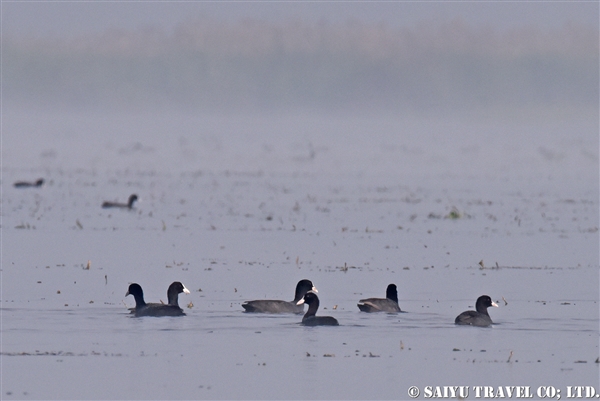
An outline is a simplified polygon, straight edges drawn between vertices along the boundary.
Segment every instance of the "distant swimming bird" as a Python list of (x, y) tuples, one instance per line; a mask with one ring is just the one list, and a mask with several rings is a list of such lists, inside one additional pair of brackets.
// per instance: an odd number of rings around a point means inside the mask
[(493, 323), (488, 313), (487, 308), (491, 306), (498, 307), (498, 305), (492, 301), (490, 297), (486, 295), (483, 295), (478, 298), (476, 302), (476, 311), (470, 310), (464, 312), (457, 316), (455, 320), (455, 324), (462, 325), (469, 325), (481, 327), (487, 327)]
[(395, 284), (389, 284), (386, 290), (386, 298), (375, 298), (361, 299), (357, 305), (360, 310), (364, 312), (381, 312), (396, 313), (401, 312), (398, 302), (397, 288)]
[[(168, 305), (171, 305), (179, 307), (178, 302), (178, 294), (181, 293), (190, 294), (190, 291), (180, 282), (176, 281), (172, 283), (168, 288), (167, 293)], [(155, 305), (157, 306), (165, 304), (160, 303), (146, 303), (146, 305)], [(130, 308), (132, 314), (136, 313), (136, 308)]]
[(298, 282), (296, 287), (294, 300), (290, 302), (281, 300), (258, 300), (248, 301), (242, 304), (242, 306), (245, 310), (245, 312), (254, 313), (294, 313), (299, 314), (304, 312), (304, 306), (297, 304), (304, 296), (308, 291), (318, 292), (311, 281), (306, 279), (303, 279)]
[(171, 305), (178, 306), (179, 308), (178, 301), (178, 294), (181, 293), (190, 294), (190, 292), (181, 282), (175, 281), (168, 288), (167, 294), (168, 304)]
[[(181, 308), (176, 304), (171, 304), (145, 303), (143, 296), (143, 291), (140, 285), (136, 283), (134, 283), (129, 286), (126, 296), (131, 295), (135, 298), (136, 305), (134, 313), (136, 317), (149, 316), (157, 317), (168, 316), (184, 316), (185, 314)], [(177, 298), (173, 299), (169, 298), (169, 302), (173, 301), (177, 303)], [(185, 292), (185, 286), (184, 289), (180, 292)]]
[(14, 187), (19, 188), (37, 188), (41, 187), (44, 183), (44, 179), (41, 178), (34, 182), (30, 182), (20, 181), (14, 183)]
[(337, 326), (339, 325), (338, 321), (334, 318), (330, 316), (315, 316), (320, 303), (318, 297), (315, 292), (309, 291), (304, 296), (298, 303), (300, 305), (304, 303), (308, 304), (309, 306), (308, 310), (304, 316), (301, 323), (307, 326), (319, 326), (323, 325), (332, 326)]
[(138, 200), (138, 196), (136, 194), (132, 194), (129, 198), (127, 204), (116, 202), (114, 202), (106, 201), (102, 203), (102, 208), (125, 208), (132, 209), (133, 207), (134, 202)]

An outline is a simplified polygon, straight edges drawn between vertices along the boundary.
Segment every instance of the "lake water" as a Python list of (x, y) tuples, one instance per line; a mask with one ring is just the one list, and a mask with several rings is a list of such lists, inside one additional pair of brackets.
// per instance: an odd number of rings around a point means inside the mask
[[(408, 399), (409, 386), (418, 386), (422, 400), (425, 386), (470, 386), (469, 399), (475, 399), (474, 386), (529, 386), (536, 399), (539, 386), (554, 386), (565, 398), (568, 386), (598, 386), (599, 213), (597, 120), (500, 124), (310, 117), (237, 117), (55, 115), (8, 112), (3, 116), (2, 233), (2, 399)], [(242, 301), (254, 299), (292, 299), (296, 281), (308, 277), (318, 287), (321, 304), (318, 314), (335, 316), (340, 327), (302, 327), (301, 316), (243, 314)], [(126, 309), (135, 303), (125, 293), (130, 282), (142, 284), (148, 302), (166, 301), (166, 287), (178, 279), (192, 292), (179, 298), (188, 316), (180, 318), (132, 318)], [(495, 324), (492, 328), (455, 327), (455, 315), (474, 306), (477, 296), (488, 293), (500, 306), (489, 311)], [(355, 303), (364, 297), (383, 297), (388, 283), (397, 283), (402, 315), (360, 313)], [(100, 209), (103, 200), (125, 200), (133, 192), (142, 199), (133, 211)], [(13, 181), (47, 179), (40, 189), (13, 189)]]

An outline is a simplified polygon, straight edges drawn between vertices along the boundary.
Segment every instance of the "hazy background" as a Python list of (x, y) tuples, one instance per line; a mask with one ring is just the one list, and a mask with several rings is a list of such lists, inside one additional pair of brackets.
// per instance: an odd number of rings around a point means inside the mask
[(482, 114), (575, 113), (595, 113), (598, 108), (598, 3), (493, 2), (471, 3), (285, 2), (234, 3), (56, 2), (17, 2), (2, 4), (3, 107), (81, 110), (226, 112), (254, 111), (349, 113), (390, 113), (394, 115), (433, 115), (461, 113), (471, 117)]

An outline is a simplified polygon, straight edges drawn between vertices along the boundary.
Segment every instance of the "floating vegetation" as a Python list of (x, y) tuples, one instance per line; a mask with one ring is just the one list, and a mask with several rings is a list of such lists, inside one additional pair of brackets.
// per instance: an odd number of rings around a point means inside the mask
[(72, 357), (79, 356), (117, 356), (115, 357), (127, 356), (120, 353), (112, 353), (91, 351), (90, 353), (83, 352), (79, 353), (60, 351), (39, 351), (38, 350), (31, 352), (0, 352), (0, 355), (5, 356), (74, 356)]
[(344, 266), (336, 266), (336, 270), (337, 269), (343, 272), (347, 272), (349, 268), (350, 269), (357, 269), (357, 267), (356, 266), (348, 265), (345, 261)]
[(459, 219), (463, 216), (456, 207), (453, 207), (449, 214), (445, 216), (445, 218), (450, 219)]

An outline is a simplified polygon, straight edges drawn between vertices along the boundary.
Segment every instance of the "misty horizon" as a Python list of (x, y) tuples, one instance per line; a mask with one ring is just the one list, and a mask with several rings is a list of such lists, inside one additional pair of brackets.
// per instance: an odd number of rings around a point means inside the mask
[(286, 111), (417, 113), (461, 112), (524, 109), (598, 110), (598, 28), (590, 25), (570, 23), (554, 29), (539, 29), (533, 24), (504, 31), (473, 25), (457, 18), (443, 23), (424, 22), (410, 27), (392, 27), (383, 23), (352, 21), (341, 23), (290, 21), (275, 23), (250, 18), (228, 23), (205, 19), (186, 20), (170, 32), (151, 26), (135, 29), (107, 29), (103, 34), (90, 34), (76, 38), (3, 36), (3, 99), (5, 106), (79, 110), (167, 110), (236, 112), (241, 111)]

